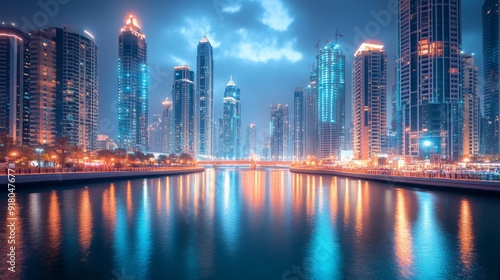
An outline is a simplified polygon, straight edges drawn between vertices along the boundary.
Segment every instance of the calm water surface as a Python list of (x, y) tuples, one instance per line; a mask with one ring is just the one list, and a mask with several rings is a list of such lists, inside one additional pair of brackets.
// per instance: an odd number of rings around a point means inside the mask
[[(0, 279), (277, 279), (500, 279), (500, 198), (484, 196), (396, 187), (378, 183), (342, 178), (293, 174), (283, 169), (248, 170), (227, 168), (191, 175), (120, 181), (17, 192), (17, 212), (16, 275), (6, 271), (7, 243), (3, 237), (0, 246), (3, 257)], [(6, 225), (7, 199), (0, 199), (0, 223)], [(0, 234), (5, 237), (6, 227), (1, 227)]]

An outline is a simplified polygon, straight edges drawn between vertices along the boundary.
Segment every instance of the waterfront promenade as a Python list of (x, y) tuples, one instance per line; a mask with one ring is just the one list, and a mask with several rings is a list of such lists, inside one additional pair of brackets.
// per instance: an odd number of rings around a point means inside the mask
[[(44, 187), (58, 185), (64, 185), (76, 183), (81, 183), (96, 182), (114, 179), (121, 179), (138, 178), (162, 176), (168, 176), (203, 172), (206, 168), (197, 166), (177, 166), (175, 167), (149, 168), (148, 167), (128, 168), (117, 169), (113, 168), (86, 168), (78, 171), (74, 171), (70, 169), (49, 169), (42, 168), (38, 174), (38, 169), (28, 171), (14, 168), (9, 174), (15, 176), (15, 187)], [(0, 176), (0, 183), (5, 186), (8, 182), (8, 175), (5, 173)]]
[[(485, 192), (500, 194), (500, 181), (496, 180), (480, 180), (481, 177), (475, 176), (466, 176), (465, 174), (453, 173), (453, 175), (447, 174), (437, 174), (422, 172), (408, 172), (384, 170), (348, 170), (336, 169), (325, 167), (291, 167), (290, 170), (293, 173), (298, 173), (320, 175), (327, 175), (367, 180), (382, 182), (391, 185), (409, 185), (413, 187), (424, 187), (433, 189), (450, 190), (463, 190)], [(499, 179), (495, 177), (494, 179)]]

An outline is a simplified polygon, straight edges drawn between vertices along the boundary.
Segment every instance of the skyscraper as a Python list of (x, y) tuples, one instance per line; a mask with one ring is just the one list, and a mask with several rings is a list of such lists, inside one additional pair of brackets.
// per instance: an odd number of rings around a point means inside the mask
[(318, 77), (318, 94), (317, 98), (318, 114), (318, 158), (325, 159), (333, 157), (340, 158), (340, 150), (344, 148), (345, 122), (345, 58), (339, 45), (334, 42), (329, 42), (320, 50), (317, 57)]
[(136, 19), (131, 15), (127, 20), (125, 25), (121, 30), (119, 37), (119, 63), (118, 99), (119, 103), (118, 122), (118, 144), (120, 148), (124, 148), (128, 150), (146, 151), (148, 144), (147, 134), (148, 120), (148, 84), (147, 51), (146, 36), (141, 32), (140, 27)]
[(30, 116), (29, 120), (30, 132), (30, 141), (32, 145), (41, 144), (51, 144), (55, 143), (56, 137), (56, 95), (58, 75), (57, 74), (57, 60), (56, 33), (54, 29), (32, 31), (29, 41), (30, 63)]
[(148, 127), (148, 134), (149, 144), (148, 151), (151, 152), (162, 152), (162, 130), (161, 115), (155, 114), (154, 114), (152, 123)]
[(302, 88), (296, 88), (294, 94), (294, 107), (293, 142), (293, 160), (301, 161), (306, 159), (305, 139), (306, 139), (306, 102), (305, 93)]
[(484, 111), (485, 123), (484, 132), (485, 150), (486, 154), (500, 154), (500, 139), (499, 135), (500, 131), (500, 117), (499, 108), (500, 104), (499, 100), (500, 96), (500, 35), (499, 27), (500, 21), (499, 4), (500, 0), (485, 0), (482, 6), (482, 37), (484, 80)]
[(252, 123), (247, 128), (247, 138), (248, 156), (249, 158), (253, 158), (257, 155), (256, 150), (256, 125)]
[(178, 154), (185, 153), (194, 156), (196, 149), (196, 104), (194, 84), (194, 74), (188, 66), (176, 66), (174, 69), (174, 79), (172, 91), (173, 117), (173, 152)]
[(241, 115), (240, 92), (233, 80), (231, 76), (225, 90), (223, 102), (223, 158), (232, 160), (236, 159), (240, 159), (241, 155)]
[(66, 28), (53, 28), (56, 35), (57, 59), (57, 80), (58, 84), (56, 92), (56, 137), (66, 136), (69, 144), (82, 147), (85, 150), (94, 150), (96, 145), (98, 130), (98, 49), (94, 42), (93, 35), (84, 30), (85, 36), (71, 31)]
[(353, 147), (354, 159), (371, 159), (376, 158), (381, 152), (386, 152), (387, 142), (387, 112), (386, 108), (387, 94), (387, 60), (385, 52), (382, 45), (363, 43), (359, 48), (355, 54), (353, 72)]
[(416, 0), (400, 1), (398, 22), (399, 40), (397, 75), (397, 84), (399, 85), (398, 108), (401, 114), (400, 128), (403, 154), (414, 157), (427, 158), (433, 153), (452, 160), (460, 159), (462, 152), (462, 130), (463, 126), (462, 117), (463, 110), (460, 85), (461, 45), (460, 0), (432, 0), (426, 1)]
[(213, 157), (214, 141), (213, 123), (214, 121), (213, 96), (213, 52), (212, 47), (207, 37), (205, 35), (200, 41), (197, 48), (196, 86), (196, 91), (198, 103), (199, 115), (199, 119), (197, 123), (197, 154), (198, 158), (209, 158)]
[(29, 44), (28, 35), (16, 28), (0, 25), (0, 133), (10, 135), (16, 143), (29, 144), (30, 138), (29, 122), (30, 112), (29, 79)]
[(280, 104), (276, 106), (271, 106), (271, 110), (270, 129), (270, 137), (271, 151), (270, 159), (273, 161), (279, 161), (288, 160), (288, 143), (289, 139), (288, 116), (288, 105), (284, 106)]
[(480, 103), (478, 89), (478, 67), (475, 65), (473, 56), (469, 54), (464, 54), (462, 57), (462, 82), (464, 110), (463, 141), (463, 154), (464, 158), (470, 158), (479, 155), (479, 137), (481, 116), (480, 111)]
[(56, 138), (67, 137), (67, 144), (81, 147), (85, 150), (95, 150), (97, 146), (98, 120), (98, 50), (92, 35), (88, 31), (84, 31), (85, 35), (80, 34), (67, 28), (50, 28), (31, 32), (30, 42), (30, 113), (30, 131), (32, 144), (53, 144)]
[(172, 118), (173, 106), (172, 101), (166, 97), (166, 100), (162, 102), (161, 128), (161, 152), (166, 153), (171, 153), (173, 149), (172, 148), (172, 124), (173, 116)]
[(317, 69), (313, 65), (313, 69), (310, 76), (310, 81), (307, 87), (308, 91), (307, 91), (305, 100), (306, 114), (305, 118), (306, 126), (306, 130), (305, 149), (306, 157), (312, 156), (316, 157), (317, 153), (317, 146), (318, 142), (317, 131), (318, 124), (317, 111), (318, 108), (317, 103)]

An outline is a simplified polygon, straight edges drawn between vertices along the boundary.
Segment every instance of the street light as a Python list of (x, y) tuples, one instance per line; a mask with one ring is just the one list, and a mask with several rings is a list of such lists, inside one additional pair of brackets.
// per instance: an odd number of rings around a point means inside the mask
[(35, 150), (38, 155), (38, 164), (39, 172), (40, 172), (41, 163), (40, 156), (41, 158), (41, 154), (44, 150), (41, 148), (36, 148)]

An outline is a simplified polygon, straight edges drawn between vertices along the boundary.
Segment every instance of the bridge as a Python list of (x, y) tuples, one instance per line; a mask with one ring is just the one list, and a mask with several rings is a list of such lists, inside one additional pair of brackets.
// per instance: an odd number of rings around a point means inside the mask
[(240, 160), (214, 160), (212, 161), (198, 161), (197, 164), (203, 166), (208, 167), (215, 166), (213, 167), (220, 166), (237, 166), (250, 167), (253, 163), (257, 167), (290, 167), (292, 163), (292, 161), (262, 161)]

